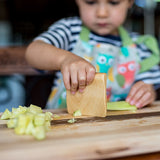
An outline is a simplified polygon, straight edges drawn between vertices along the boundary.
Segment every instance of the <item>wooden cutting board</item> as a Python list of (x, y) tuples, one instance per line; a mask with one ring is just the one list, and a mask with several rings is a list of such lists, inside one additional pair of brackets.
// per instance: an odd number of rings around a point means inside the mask
[(32, 160), (39, 159), (37, 160), (52, 159), (69, 159), (67, 160), (76, 159), (107, 159), (120, 157), (131, 156), (139, 154), (143, 154), (155, 152), (160, 152), (160, 101), (157, 101), (150, 106), (140, 110), (134, 111), (108, 111), (107, 116), (102, 118), (85, 116), (76, 118), (76, 123), (72, 124), (67, 123), (68, 119), (72, 118), (72, 115), (67, 114), (66, 109), (56, 110), (50, 110), (55, 114), (60, 115), (60, 118), (55, 118), (52, 122), (52, 129), (48, 132), (45, 140), (41, 141), (36, 141), (33, 137), (29, 136), (21, 136), (15, 135), (12, 129), (6, 129), (6, 121), (0, 120), (0, 159), (5, 160), (29, 159)]

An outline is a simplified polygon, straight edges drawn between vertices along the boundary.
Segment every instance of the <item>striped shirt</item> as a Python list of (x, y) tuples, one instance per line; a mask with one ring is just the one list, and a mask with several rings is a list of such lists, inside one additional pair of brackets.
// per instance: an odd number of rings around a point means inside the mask
[[(48, 30), (36, 37), (35, 40), (41, 40), (47, 43), (55, 46), (62, 49), (67, 50), (72, 52), (80, 36), (80, 34), (82, 27), (82, 22), (79, 17), (68, 17), (70, 18), (65, 18), (58, 21), (51, 25)], [(144, 81), (144, 82), (149, 84), (153, 84), (155, 88), (156, 89), (160, 88), (160, 70), (159, 65), (156, 65), (149, 70), (145, 72), (143, 72), (137, 75), (136, 78), (135, 82), (140, 81)], [(90, 32), (89, 38), (89, 42), (91, 45), (95, 45), (98, 43), (106, 43), (117, 46), (118, 47), (122, 47), (122, 42), (120, 37), (118, 36), (107, 35), (105, 36), (100, 36), (93, 32)], [(138, 54), (141, 60), (143, 60), (147, 58), (152, 54), (150, 50), (143, 44), (138, 44), (137, 47)], [(135, 33), (130, 33), (130, 36), (134, 42), (139, 36), (139, 35)]]

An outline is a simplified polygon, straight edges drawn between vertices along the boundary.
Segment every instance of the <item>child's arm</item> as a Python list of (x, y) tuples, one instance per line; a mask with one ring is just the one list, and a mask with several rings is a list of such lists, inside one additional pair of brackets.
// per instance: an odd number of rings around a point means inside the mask
[(84, 90), (85, 86), (89, 84), (93, 81), (95, 74), (95, 70), (94, 66), (82, 58), (68, 51), (63, 50), (55, 47), (42, 41), (38, 40), (33, 42), (32, 42), (27, 49), (26, 54), (26, 58), (29, 63), (30, 64), (34, 67), (38, 69), (51, 71), (56, 70), (60, 70), (62, 73), (65, 87), (73, 93), (75, 93), (78, 89), (81, 93)]
[(132, 87), (127, 98), (126, 97), (126, 101), (132, 105), (136, 105), (138, 107), (136, 108), (141, 108), (153, 102), (156, 98), (156, 93), (153, 87), (153, 85), (144, 83), (143, 81), (138, 81), (140, 82), (135, 83)]

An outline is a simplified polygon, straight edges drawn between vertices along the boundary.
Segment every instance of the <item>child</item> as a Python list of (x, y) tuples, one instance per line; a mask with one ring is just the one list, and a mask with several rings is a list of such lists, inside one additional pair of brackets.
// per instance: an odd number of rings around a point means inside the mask
[[(78, 91), (83, 92), (86, 86), (90, 84), (93, 80), (96, 72), (103, 72), (107, 74), (107, 87), (106, 92), (108, 101), (126, 100), (128, 102), (132, 105), (136, 105), (139, 109), (153, 102), (156, 98), (155, 90), (160, 83), (160, 73), (158, 64), (159, 62), (159, 50), (156, 41), (152, 38), (147, 36), (141, 37), (135, 34), (129, 34), (122, 26), (125, 21), (128, 11), (131, 7), (134, 1), (132, 0), (75, 0), (79, 9), (80, 18), (78, 17), (72, 17), (60, 20), (51, 26), (48, 31), (44, 32), (33, 41), (29, 46), (26, 53), (26, 58), (31, 65), (36, 68), (47, 71), (60, 70), (62, 74), (57, 73), (58, 79), (55, 81), (54, 86), (47, 105), (48, 108), (66, 107), (66, 99), (65, 101), (66, 93), (65, 88), (73, 94)], [(61, 80), (63, 76), (63, 81)]]

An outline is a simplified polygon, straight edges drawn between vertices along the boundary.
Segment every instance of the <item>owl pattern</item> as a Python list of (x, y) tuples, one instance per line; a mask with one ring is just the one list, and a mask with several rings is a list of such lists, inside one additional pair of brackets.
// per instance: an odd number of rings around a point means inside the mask
[(99, 53), (97, 57), (96, 64), (96, 68), (98, 72), (107, 73), (108, 73), (109, 69), (113, 66), (114, 58), (112, 55), (102, 54), (104, 53)]
[(118, 64), (118, 73), (116, 77), (118, 83), (120, 87), (125, 88), (126, 88), (132, 84), (133, 83), (136, 70), (137, 66), (136, 68), (136, 64), (135, 61), (129, 61), (129, 62), (121, 64)]

